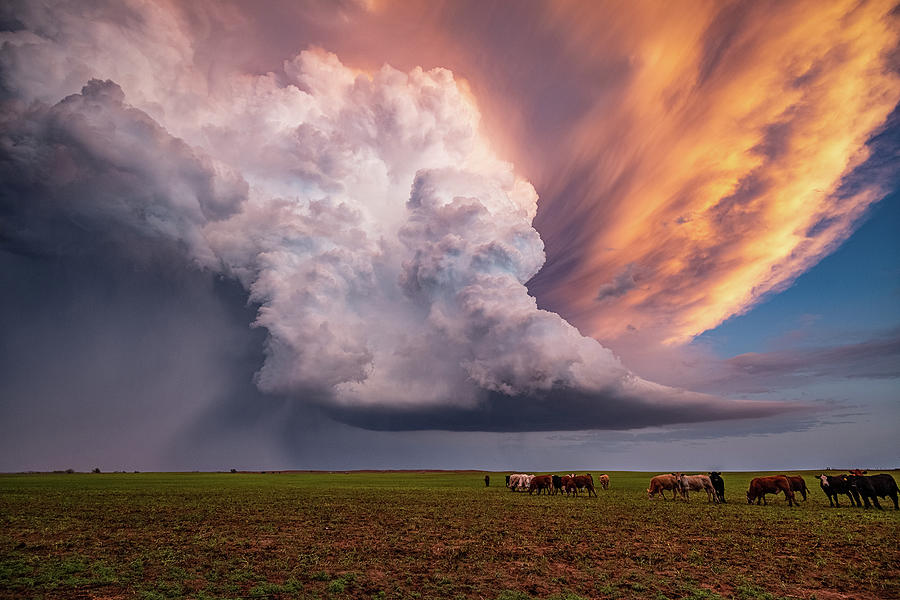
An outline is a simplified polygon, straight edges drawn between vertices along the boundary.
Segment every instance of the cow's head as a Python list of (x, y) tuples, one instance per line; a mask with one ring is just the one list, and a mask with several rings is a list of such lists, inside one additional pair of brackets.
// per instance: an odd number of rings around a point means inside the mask
[(819, 477), (821, 486), (824, 487), (829, 487), (828, 476), (824, 474), (820, 474), (818, 477)]
[(751, 491), (749, 489), (746, 494), (747, 496), (747, 498), (748, 504), (752, 504), (753, 500), (755, 499)]

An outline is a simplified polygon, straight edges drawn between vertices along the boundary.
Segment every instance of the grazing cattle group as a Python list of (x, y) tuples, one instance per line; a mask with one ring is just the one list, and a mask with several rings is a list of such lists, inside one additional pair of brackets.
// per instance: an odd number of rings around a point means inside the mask
[[(724, 483), (719, 475), (717, 480), (721, 485), (721, 495), (716, 488), (712, 477), (713, 473), (709, 475), (687, 475), (679, 472), (654, 476), (650, 482), (650, 486), (647, 491), (648, 497), (653, 498), (658, 494), (666, 500), (665, 491), (671, 491), (673, 500), (680, 496), (683, 500), (688, 500), (690, 491), (706, 492), (708, 502), (717, 503), (724, 502)], [(714, 472), (718, 476), (718, 472)]]
[[(577, 475), (573, 474), (564, 475), (547, 475), (513, 474), (506, 476), (507, 487), (512, 491), (527, 491), (531, 496), (536, 490), (539, 496), (542, 492), (548, 495), (556, 495), (564, 492), (567, 496), (571, 495), (576, 496), (583, 491), (587, 492), (588, 496), (597, 496), (592, 475), (588, 473), (583, 475)], [(608, 490), (609, 482), (609, 476), (604, 474), (599, 477), (602, 488)]]
[[(882, 509), (878, 498), (888, 498), (892, 500), (895, 510), (900, 510), (900, 491), (892, 475), (885, 473), (868, 476), (865, 471), (853, 470), (848, 473), (834, 476), (822, 474), (818, 476), (820, 487), (829, 499), (829, 506), (840, 507), (838, 496), (843, 494), (848, 497), (852, 506)], [(652, 477), (647, 492), (649, 498), (661, 497), (668, 500), (664, 492), (671, 491), (673, 500), (680, 497), (687, 502), (690, 492), (706, 492), (708, 503), (718, 504), (726, 502), (724, 481), (720, 472), (714, 471), (707, 474), (686, 475), (680, 472), (667, 473)], [(597, 497), (593, 476), (588, 473), (581, 475), (533, 475), (520, 473), (506, 476), (507, 487), (513, 491), (527, 491), (529, 495), (536, 494), (578, 496), (586, 491), (588, 497)], [(753, 478), (746, 493), (748, 504), (767, 505), (766, 495), (783, 493), (789, 506), (799, 505), (795, 492), (800, 495), (803, 501), (807, 500), (809, 490), (803, 477), (780, 474)], [(597, 477), (601, 488), (607, 491), (610, 479), (606, 473)]]
[(877, 498), (890, 498), (893, 502), (895, 510), (900, 510), (898, 503), (898, 487), (896, 482), (890, 474), (864, 475), (865, 471), (854, 470), (849, 473), (837, 476), (819, 475), (820, 486), (829, 498), (829, 502), (831, 506), (839, 507), (838, 494), (844, 494), (850, 499), (851, 505), (861, 507), (870, 508), (873, 504), (878, 510), (882, 508)]

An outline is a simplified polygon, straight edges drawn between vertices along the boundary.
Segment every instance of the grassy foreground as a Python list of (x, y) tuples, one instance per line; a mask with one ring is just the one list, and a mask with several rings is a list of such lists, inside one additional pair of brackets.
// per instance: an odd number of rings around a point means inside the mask
[(748, 506), (744, 495), (753, 473), (724, 474), (728, 504), (713, 506), (697, 493), (687, 503), (648, 499), (645, 492), (650, 474), (609, 472), (612, 486), (597, 498), (533, 497), (503, 489), (503, 473), (491, 473), (492, 486), (485, 489), (480, 472), (408, 473), (133, 474), (0, 475), (0, 598), (385, 598), (478, 598), (503, 600), (601, 598), (773, 599), (778, 598), (900, 598), (900, 511), (881, 511), (829, 506), (812, 473), (803, 473), (812, 494), (800, 507), (789, 508), (782, 496), (769, 498), (769, 506)]

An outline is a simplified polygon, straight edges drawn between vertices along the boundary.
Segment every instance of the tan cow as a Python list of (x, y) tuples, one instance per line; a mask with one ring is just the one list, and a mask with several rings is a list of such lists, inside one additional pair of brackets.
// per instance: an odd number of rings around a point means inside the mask
[(649, 498), (653, 498), (657, 493), (665, 500), (664, 490), (669, 490), (673, 492), (673, 500), (678, 492), (678, 486), (677, 475), (673, 473), (654, 476), (650, 482), (650, 486), (647, 491)]
[(601, 487), (605, 490), (607, 490), (609, 485), (609, 476), (606, 474), (601, 474), (598, 479)]

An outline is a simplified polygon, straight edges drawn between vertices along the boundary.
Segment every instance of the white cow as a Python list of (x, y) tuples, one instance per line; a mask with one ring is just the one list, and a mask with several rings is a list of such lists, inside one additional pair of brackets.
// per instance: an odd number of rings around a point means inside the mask
[(533, 474), (525, 474), (520, 481), (520, 485), (519, 490), (521, 491), (525, 491), (529, 489), (534, 476)]
[(523, 491), (528, 489), (534, 476), (535, 475), (523, 474), (511, 474), (509, 482), (509, 489), (515, 491)]
[(520, 473), (510, 475), (509, 486), (509, 490), (518, 491), (528, 489), (532, 475), (529, 475)]
[(708, 475), (684, 475), (679, 473), (677, 476), (681, 493), (685, 500), (688, 500), (688, 491), (706, 491), (708, 496), (708, 502), (712, 502), (718, 504), (718, 497)]

